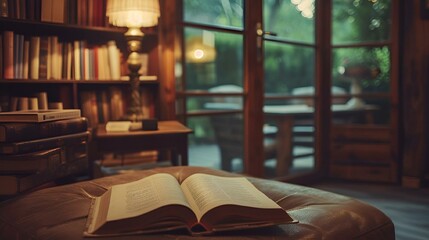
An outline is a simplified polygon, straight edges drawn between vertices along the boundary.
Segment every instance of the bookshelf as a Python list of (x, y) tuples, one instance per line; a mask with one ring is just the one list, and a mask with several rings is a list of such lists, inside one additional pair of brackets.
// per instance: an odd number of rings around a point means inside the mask
[[(1, 111), (13, 110), (11, 106), (13, 101), (20, 101), (11, 98), (31, 97), (40, 92), (46, 92), (48, 102), (61, 102), (64, 108), (81, 108), (84, 116), (88, 117), (90, 121), (90, 127), (95, 127), (95, 123), (103, 123), (109, 120), (117, 120), (117, 116), (113, 117), (108, 113), (108, 117), (101, 117), (100, 109), (103, 102), (97, 102), (89, 107), (84, 96), (93, 95), (108, 94), (104, 98), (108, 100), (113, 99), (109, 94), (113, 89), (121, 93), (120, 101), (125, 111), (128, 100), (129, 82), (122, 80), (127, 73), (125, 61), (127, 52), (124, 34), (126, 29), (107, 26), (103, 12), (99, 17), (97, 24), (70, 24), (70, 18), (60, 23), (43, 21), (33, 17), (32, 19), (26, 18), (17, 19), (16, 16), (0, 17), (0, 32), (2, 40), (1, 50), (0, 101)], [(113, 41), (118, 49), (119, 75), (105, 75), (101, 80), (101, 71), (96, 67), (89, 67), (81, 63), (80, 67), (84, 66), (93, 72), (87, 73), (82, 70), (79, 78), (74, 61), (75, 56), (72, 51), (67, 68), (65, 62), (67, 57), (62, 50), (59, 54), (62, 56), (62, 67), (60, 75), (51, 73), (44, 77), (32, 77), (31, 73), (23, 74), (16, 74), (15, 68), (13, 78), (5, 73), (6, 45), (4, 36), (7, 31), (12, 32), (14, 37), (22, 34), (24, 41), (29, 41), (33, 37), (55, 37), (62, 46), (79, 42), (85, 43), (82, 52), (86, 51), (90, 52), (85, 57), (86, 63), (94, 62), (96, 49), (100, 49), (108, 43)], [(143, 111), (147, 113), (146, 117), (157, 117), (155, 110), (158, 101), (157, 97), (159, 89), (158, 70), (159, 66), (158, 45), (158, 36), (157, 27), (144, 29), (145, 36), (142, 40), (143, 52), (146, 56), (147, 62), (145, 72), (146, 76), (141, 77), (140, 85), (143, 103)], [(23, 48), (21, 44), (14, 41), (14, 48)], [(50, 58), (55, 52), (55, 49), (47, 54)], [(93, 113), (89, 113), (85, 106), (92, 108)], [(15, 57), (17, 52), (22, 51), (13, 49), (13, 53)], [(101, 0), (96, 4), (106, 2), (105, 0)], [(32, 45), (28, 49), (23, 51), (31, 51)], [(18, 56), (26, 56), (22, 52)], [(55, 62), (53, 56), (50, 63)], [(48, 72), (55, 68), (51, 66)], [(115, 108), (111, 104), (109, 108)], [(28, 64), (31, 64), (31, 56), (30, 59)], [(102, 71), (113, 71), (110, 69)], [(73, 51), (78, 48), (71, 48)]]
[[(90, 19), (91, 15), (88, 10), (86, 20), (78, 20), (83, 11), (78, 11), (64, 7), (64, 20), (59, 22), (49, 21), (42, 21), (41, 12), (41, 6), (33, 8), (26, 8), (27, 14), (18, 16), (16, 11), (11, 16), (9, 9), (9, 15), (5, 14), (4, 9), (0, 4), (0, 111), (9, 111), (11, 104), (11, 98), (31, 97), (39, 93), (46, 93), (48, 103), (60, 102), (64, 108), (78, 108), (82, 110), (82, 115), (87, 117), (90, 135), (88, 139), (88, 155), (93, 156), (93, 146), (98, 145), (95, 136), (97, 125), (101, 126), (109, 120), (116, 120), (123, 113), (113, 112), (121, 109), (125, 112), (129, 99), (130, 85), (126, 78), (128, 70), (124, 61), (128, 53), (126, 40), (124, 34), (127, 29), (108, 26), (104, 13), (97, 12), (98, 20)], [(174, 42), (168, 35), (172, 35), (174, 31), (165, 31), (165, 26), (175, 26), (161, 21), (157, 27), (143, 28), (142, 48), (141, 53), (145, 54), (142, 75), (140, 79), (140, 85), (143, 115), (150, 117), (155, 117), (161, 120), (171, 119), (174, 114), (171, 110), (165, 114), (166, 109), (173, 109), (174, 101), (172, 88), (174, 84), (174, 60), (171, 49)], [(5, 76), (5, 50), (7, 45), (4, 41), (4, 35), (6, 31), (12, 32), (13, 36), (22, 35), (20, 45), (12, 44), (30, 53), (32, 49), (31, 41), (33, 37), (46, 37), (51, 41), (55, 40), (63, 46), (69, 44), (72, 50), (73, 61), (68, 60), (68, 64), (61, 65), (61, 74), (41, 76), (32, 77), (30, 64), (27, 74), (17, 75), (14, 70), (13, 76)], [(74, 51), (81, 42), (85, 43), (83, 49), (101, 48), (110, 42), (114, 42), (119, 54), (118, 58), (120, 74), (115, 76), (108, 70), (110, 74), (100, 78), (100, 70), (96, 75), (93, 65), (93, 74), (84, 75), (81, 71), (81, 79), (76, 78), (75, 58)], [(101, 4), (101, 7), (93, 7), (88, 9), (105, 9), (106, 0), (45, 0), (23, 1), (6, 1), (0, 0), (1, 3), (45, 4), (63, 2), (70, 4), (84, 3), (89, 4)], [(86, 62), (93, 62), (95, 58), (85, 58)], [(161, 1), (163, 9), (167, 8), (166, 2)], [(62, 49), (61, 53), (64, 64), (65, 55)], [(30, 45), (25, 48), (25, 40)], [(32, 17), (27, 13), (32, 10)], [(16, 54), (14, 48), (11, 53)], [(110, 66), (111, 62), (104, 63)], [(79, 62), (80, 66), (86, 66)], [(163, 80), (168, 84), (162, 84)], [(164, 104), (168, 100), (170, 104)], [(173, 8), (168, 10), (174, 12)]]

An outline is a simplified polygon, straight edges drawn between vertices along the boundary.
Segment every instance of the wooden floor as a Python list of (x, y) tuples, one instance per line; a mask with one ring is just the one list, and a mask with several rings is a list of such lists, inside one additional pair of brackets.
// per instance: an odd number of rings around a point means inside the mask
[(429, 240), (429, 188), (417, 189), (412, 189), (389, 185), (361, 183), (342, 182), (334, 181), (327, 181), (311, 186), (313, 187), (353, 197), (368, 203), (378, 208), (391, 218), (395, 226), (396, 240)]

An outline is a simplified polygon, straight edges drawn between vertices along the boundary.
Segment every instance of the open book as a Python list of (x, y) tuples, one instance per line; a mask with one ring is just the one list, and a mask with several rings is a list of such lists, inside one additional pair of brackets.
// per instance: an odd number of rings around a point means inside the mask
[(201, 235), (224, 231), (262, 227), (285, 223), (293, 223), (294, 221), (280, 206), (260, 191), (244, 177), (223, 177), (198, 173), (189, 176), (180, 184), (176, 178), (166, 173), (158, 173), (133, 182), (113, 186), (101, 196), (94, 198), (89, 214), (84, 235), (89, 236), (133, 234), (162, 232), (186, 227), (192, 235)]

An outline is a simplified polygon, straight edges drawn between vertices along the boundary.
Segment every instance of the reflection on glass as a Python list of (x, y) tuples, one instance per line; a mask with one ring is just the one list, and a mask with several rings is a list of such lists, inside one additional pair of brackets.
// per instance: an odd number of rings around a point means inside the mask
[(218, 26), (222, 26), (243, 28), (243, 0), (184, 0), (183, 3), (184, 21), (189, 22), (212, 25)]
[(384, 41), (389, 39), (391, 23), (390, 15), (391, 7), (391, 0), (362, 1), (352, 0), (333, 0), (332, 32), (333, 30), (332, 39), (333, 44), (339, 44), (365, 42), (378, 41)]
[(211, 97), (187, 97), (186, 102), (188, 112), (194, 112), (200, 110), (220, 111), (231, 110), (242, 110), (243, 106), (242, 102), (242, 96), (215, 96)]
[[(340, 88), (347, 91), (342, 94), (338, 94), (343, 97), (336, 97), (333, 93), (333, 104), (337, 104), (342, 102), (342, 105), (332, 105), (333, 115), (333, 123), (340, 124), (384, 124), (388, 123), (390, 116), (390, 103), (388, 95), (384, 97), (379, 95), (374, 98), (365, 97), (365, 93), (379, 94), (389, 92), (390, 80), (390, 60), (389, 51), (387, 47), (381, 48), (353, 48), (335, 49), (333, 53), (334, 59), (332, 88)], [(344, 109), (344, 111), (339, 110)]]
[(294, 41), (309, 43), (314, 43), (315, 41), (314, 27), (315, 15), (315, 0), (264, 0), (263, 4), (264, 24), (264, 31), (275, 32), (279, 38)]
[(202, 166), (226, 170), (234, 172), (243, 172), (243, 119), (241, 114), (235, 114), (233, 115), (218, 115), (203, 117), (194, 117), (188, 118), (187, 126), (194, 130), (194, 134), (189, 136), (189, 164), (193, 166)]
[(315, 66), (315, 52), (313, 48), (307, 47), (295, 46), (266, 41), (264, 50), (265, 58), (264, 62), (265, 80), (265, 94), (292, 94), (295, 88), (314, 86)]
[(314, 153), (315, 143), (314, 106), (306, 104), (305, 100), (309, 100), (312, 98), (304, 99), (290, 99), (288, 104), (276, 105), (264, 105), (265, 120), (264, 133), (269, 129), (274, 133), (273, 138), (276, 148), (276, 153), (275, 162), (267, 163), (272, 165), (272, 171), (267, 171), (267, 177), (274, 177), (300, 173), (314, 169), (315, 159)]
[(185, 28), (185, 38), (186, 76), (186, 90), (206, 90), (213, 87), (221, 85), (233, 85), (242, 86), (243, 78), (243, 37), (240, 35), (227, 33), (223, 33), (192, 28)]
[(332, 85), (346, 89), (347, 89), (349, 93), (354, 94), (369, 92), (388, 92), (390, 87), (390, 52), (388, 47), (382, 47), (380, 48), (348, 48), (334, 49), (333, 54), (333, 67), (332, 74), (333, 78)]

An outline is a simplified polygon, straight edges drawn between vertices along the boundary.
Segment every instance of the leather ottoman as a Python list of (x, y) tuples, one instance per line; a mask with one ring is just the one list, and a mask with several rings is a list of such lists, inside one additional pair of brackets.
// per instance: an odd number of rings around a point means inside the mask
[[(378, 239), (395, 239), (394, 226), (391, 220), (379, 210), (367, 204), (352, 198), (312, 188), (275, 181), (249, 177), (248, 179), (259, 189), (285, 209), (292, 218), (300, 222), (296, 224), (286, 224), (271, 228), (265, 228), (234, 232), (228, 232), (218, 235), (206, 237), (208, 239), (222, 238), (227, 239)], [(99, 196), (110, 186), (135, 180), (159, 172), (165, 172), (173, 174), (179, 181), (196, 172), (206, 173), (223, 176), (237, 176), (235, 174), (217, 170), (199, 167), (181, 166), (138, 171), (55, 187), (40, 190), (0, 203), (0, 239), (82, 239), (92, 196)], [(185, 233), (170, 233), (160, 235), (123, 236), (117, 239), (196, 239)]]

